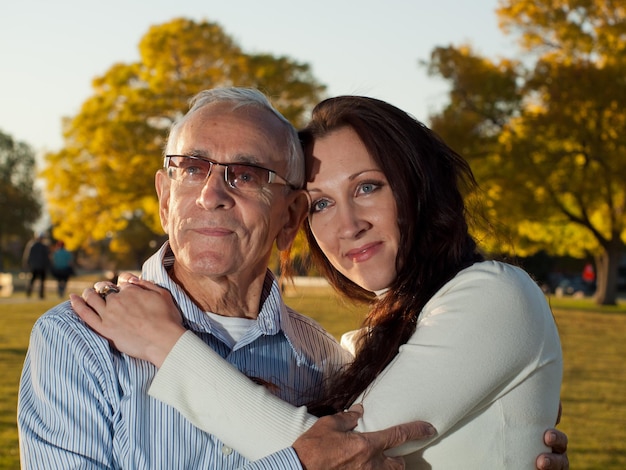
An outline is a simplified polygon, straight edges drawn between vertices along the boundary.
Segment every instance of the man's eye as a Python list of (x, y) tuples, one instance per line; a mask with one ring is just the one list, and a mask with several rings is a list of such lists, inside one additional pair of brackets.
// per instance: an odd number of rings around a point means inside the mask
[(202, 167), (198, 166), (188, 166), (184, 168), (184, 172), (188, 175), (191, 176), (195, 176), (200, 175), (205, 172), (204, 171)]
[(241, 168), (236, 168), (234, 172), (235, 179), (236, 185), (240, 186), (253, 187), (257, 187), (262, 185), (260, 173), (253, 168), (249, 168), (243, 167)]
[(240, 172), (237, 176), (237, 180), (245, 183), (249, 183), (254, 181), (256, 179), (254, 174), (250, 172)]

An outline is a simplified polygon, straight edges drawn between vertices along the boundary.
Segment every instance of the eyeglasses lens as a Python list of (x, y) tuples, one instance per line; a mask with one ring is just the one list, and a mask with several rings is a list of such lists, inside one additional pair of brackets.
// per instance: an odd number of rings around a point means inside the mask
[(270, 171), (259, 167), (240, 164), (222, 164), (212, 162), (199, 158), (180, 156), (170, 156), (167, 169), (168, 176), (186, 186), (195, 186), (204, 185), (214, 166), (218, 166), (225, 167), (225, 179), (230, 187), (243, 191), (259, 191), (265, 183), (269, 182)]

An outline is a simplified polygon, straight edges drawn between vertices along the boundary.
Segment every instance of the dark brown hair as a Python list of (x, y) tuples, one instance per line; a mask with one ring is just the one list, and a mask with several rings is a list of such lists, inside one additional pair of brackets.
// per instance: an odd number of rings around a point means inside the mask
[(311, 122), (299, 133), (309, 162), (315, 140), (343, 127), (350, 127), (357, 133), (372, 157), (386, 176), (396, 201), (400, 240), (396, 263), (397, 276), (386, 295), (378, 298), (345, 277), (332, 266), (317, 244), (307, 220), (304, 229), (310, 246), (311, 258), (336, 290), (353, 300), (372, 304), (364, 323), (367, 333), (358, 341), (355, 360), (331, 381), (328, 394), (324, 399), (311, 405), (310, 411), (319, 415), (330, 413), (343, 409), (354, 401), (390, 362), (415, 331), (417, 318), (428, 300), (447, 282), (461, 270), (482, 259), (468, 230), (463, 193), (477, 186), (468, 163), (440, 139), (434, 132), (405, 112), (383, 101), (359, 96), (342, 96), (323, 101), (314, 108)]

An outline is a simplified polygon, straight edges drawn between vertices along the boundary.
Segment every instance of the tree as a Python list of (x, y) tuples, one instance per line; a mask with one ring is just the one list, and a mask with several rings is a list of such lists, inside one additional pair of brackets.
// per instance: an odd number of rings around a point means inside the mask
[(512, 240), (513, 247), (498, 245), (495, 237), (486, 241), (491, 248), (524, 255), (546, 248), (553, 254), (583, 257), (590, 254), (595, 257), (598, 283), (596, 301), (601, 304), (615, 304), (617, 295), (617, 273), (626, 238), (626, 36), (626, 9), (622, 3), (609, 0), (501, 0), (497, 12), (503, 31), (516, 34), (525, 55), (516, 60), (508, 59), (491, 60), (478, 55), (468, 46), (435, 48), (427, 65), (430, 73), (444, 78), (451, 83), (450, 103), (431, 120), (433, 128), (469, 159), (482, 187), (489, 216), (502, 222), (498, 237)]
[[(142, 237), (145, 244), (162, 234), (153, 182), (155, 171), (162, 165), (162, 151), (170, 124), (188, 109), (188, 99), (203, 89), (232, 85), (258, 88), (270, 96), (274, 105), (296, 125), (300, 125), (314, 104), (318, 102), (324, 89), (313, 77), (309, 66), (284, 57), (277, 57), (267, 54), (247, 54), (215, 23), (176, 19), (168, 23), (151, 27), (139, 43), (140, 61), (132, 64), (115, 64), (102, 76), (93, 81), (93, 95), (84, 102), (79, 113), (64, 124), (64, 149), (46, 156), (48, 165), (44, 172), (47, 183), (47, 195), (56, 237), (64, 239), (74, 249), (95, 241), (113, 237), (112, 250), (137, 253), (137, 236)], [(131, 233), (123, 235), (127, 228)]]
[[(26, 240), (32, 236), (31, 228), (40, 216), (41, 207), (37, 192), (34, 187), (34, 178), (35, 154), (31, 147), (25, 143), (15, 141), (11, 136), (0, 131), (0, 208), (0, 267), (0, 271), (4, 269), (5, 251), (8, 243), (13, 240)], [(15, 265), (21, 261), (21, 253), (12, 253), (10, 262)]]

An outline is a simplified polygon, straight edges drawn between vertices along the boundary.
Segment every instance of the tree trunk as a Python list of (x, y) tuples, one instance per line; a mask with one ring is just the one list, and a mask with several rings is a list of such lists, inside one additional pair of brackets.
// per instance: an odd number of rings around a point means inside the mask
[(596, 277), (597, 287), (595, 295), (595, 300), (598, 305), (616, 305), (617, 301), (618, 268), (624, 251), (624, 245), (618, 234), (605, 248), (603, 253), (595, 257), (596, 263)]
[[(4, 272), (4, 257), (5, 251), (4, 247), (5, 247), (4, 239), (5, 239), (4, 235), (4, 231), (2, 227), (0, 227), (0, 272)], [(21, 257), (17, 259), (21, 262)]]

